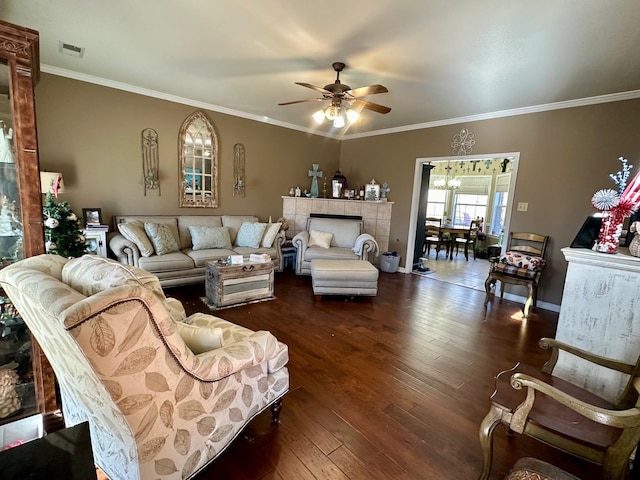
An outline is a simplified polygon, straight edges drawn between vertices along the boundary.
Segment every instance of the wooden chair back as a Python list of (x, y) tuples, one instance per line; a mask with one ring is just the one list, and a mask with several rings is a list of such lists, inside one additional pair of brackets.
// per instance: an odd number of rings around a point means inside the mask
[(529, 255), (539, 256), (544, 259), (549, 237), (534, 233), (514, 232), (510, 232), (507, 247), (507, 251), (517, 252)]
[(441, 238), (441, 231), (442, 219), (435, 217), (427, 217), (425, 220), (425, 237), (434, 237)]

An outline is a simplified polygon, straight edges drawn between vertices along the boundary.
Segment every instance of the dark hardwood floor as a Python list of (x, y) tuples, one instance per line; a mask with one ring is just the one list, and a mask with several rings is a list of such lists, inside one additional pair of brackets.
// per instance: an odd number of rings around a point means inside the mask
[[(276, 300), (218, 311), (211, 313), (254, 330), (268, 330), (289, 346), (291, 387), (284, 399), (280, 425), (271, 424), (268, 410), (259, 415), (215, 462), (199, 475), (199, 479), (249, 480), (366, 479), (476, 479), (481, 468), (481, 452), (478, 440), (478, 426), (488, 410), (488, 400), (494, 388), (494, 375), (521, 360), (540, 367), (547, 355), (536, 346), (539, 337), (554, 336), (557, 320), (556, 313), (538, 309), (528, 321), (521, 321), (521, 305), (497, 299), (483, 308), (484, 292), (413, 275), (380, 273), (378, 297), (349, 299), (332, 297), (316, 300), (312, 294), (310, 278), (287, 272), (276, 275)], [(501, 479), (520, 456), (532, 456), (551, 462), (585, 480), (600, 478), (600, 469), (521, 435), (507, 437), (505, 427), (497, 426), (492, 479)], [(208, 310), (200, 300), (204, 293), (203, 285), (167, 289), (166, 293), (183, 301), (188, 313)]]

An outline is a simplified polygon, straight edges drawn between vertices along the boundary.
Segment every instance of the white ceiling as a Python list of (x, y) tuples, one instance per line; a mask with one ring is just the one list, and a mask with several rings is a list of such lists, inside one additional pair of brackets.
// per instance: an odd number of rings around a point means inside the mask
[[(164, 98), (177, 100), (200, 107), (318, 133), (350, 137), (490, 117), (490, 113), (516, 109), (521, 112), (608, 100), (640, 97), (640, 0), (348, 0), (332, 3), (291, 0), (107, 0), (3, 0), (0, 6), (0, 19), (39, 30), (42, 70), (48, 72)], [(315, 91), (293, 84), (301, 81), (322, 87), (335, 80), (334, 60), (347, 63), (340, 80), (354, 88), (379, 83), (389, 88), (389, 93), (373, 95), (366, 99), (393, 108), (385, 115), (365, 110), (358, 123), (338, 131), (326, 125), (318, 127), (310, 117), (321, 103), (313, 102), (278, 107), (281, 102), (318, 97)], [(60, 41), (87, 49), (82, 59), (61, 54), (57, 49)], [(601, 96), (607, 97), (591, 100), (575, 100)]]

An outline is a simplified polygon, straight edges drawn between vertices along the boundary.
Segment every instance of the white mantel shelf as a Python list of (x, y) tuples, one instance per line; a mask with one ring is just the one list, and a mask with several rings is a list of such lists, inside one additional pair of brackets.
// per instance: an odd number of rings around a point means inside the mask
[(598, 267), (613, 268), (640, 273), (640, 257), (636, 257), (629, 254), (628, 248), (619, 248), (616, 254), (599, 253), (588, 249), (570, 248), (562, 248), (563, 255), (568, 262), (574, 262)]
[[(634, 364), (640, 352), (640, 258), (632, 256), (622, 247), (617, 254), (600, 253), (586, 249), (562, 248), (568, 266), (556, 335), (558, 340), (600, 355)], [(594, 367), (578, 358), (565, 354), (560, 357), (555, 373), (578, 384), (612, 401), (625, 384), (625, 376), (602, 367)]]

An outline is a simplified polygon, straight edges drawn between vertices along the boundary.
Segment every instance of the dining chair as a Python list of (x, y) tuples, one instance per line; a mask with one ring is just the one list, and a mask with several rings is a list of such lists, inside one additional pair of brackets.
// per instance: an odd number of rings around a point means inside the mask
[[(487, 480), (491, 469), (493, 448), (492, 441), (495, 427), (500, 424), (507, 426), (509, 434), (523, 434), (560, 450), (602, 466), (601, 476), (603, 480), (624, 480), (629, 472), (630, 457), (640, 439), (640, 400), (638, 394), (640, 386), (640, 357), (632, 364), (596, 355), (550, 338), (542, 338), (539, 343), (540, 348), (551, 351), (550, 359), (541, 369), (522, 364), (496, 375), (496, 388), (490, 399), (490, 410), (480, 424), (479, 438), (483, 454), (483, 467), (478, 480)], [(587, 388), (572, 382), (571, 376), (561, 378), (553, 372), (560, 355), (574, 355), (586, 362), (621, 373), (626, 381), (610, 401), (592, 393)]]
[(474, 261), (476, 258), (475, 248), (475, 244), (477, 237), (479, 228), (481, 224), (481, 220), (471, 220), (468, 232), (462, 237), (456, 237), (455, 239), (456, 257), (458, 254), (460, 246), (464, 246), (464, 252), (465, 258), (468, 262), (469, 256), (469, 248), (471, 247), (473, 254)]
[(490, 271), (485, 283), (486, 294), (484, 303), (485, 308), (490, 298), (491, 291), (495, 286), (496, 282), (500, 280), (500, 296), (503, 298), (505, 284), (519, 285), (528, 287), (528, 295), (523, 310), (523, 318), (527, 318), (531, 306), (536, 307), (538, 285), (546, 263), (544, 258), (549, 237), (544, 235), (533, 233), (510, 232), (506, 251), (503, 255), (490, 258)]
[(427, 257), (428, 255), (429, 257), (431, 245), (435, 245), (436, 259), (437, 261), (439, 252), (445, 246), (445, 260), (449, 254), (451, 246), (451, 241), (450, 237), (445, 237), (442, 231), (442, 219), (435, 217), (427, 217), (425, 220), (425, 240), (424, 249)]

